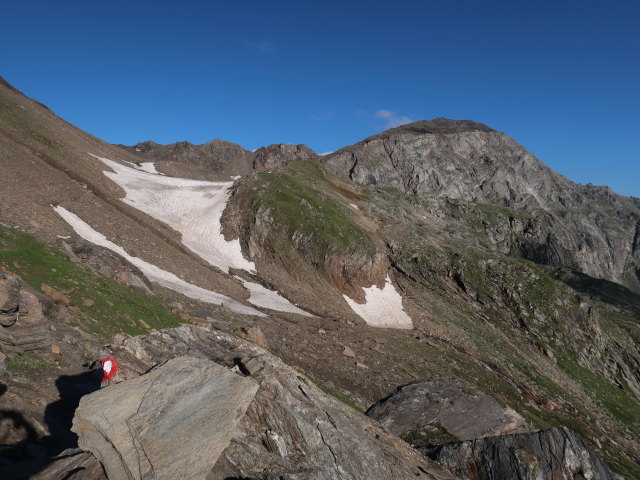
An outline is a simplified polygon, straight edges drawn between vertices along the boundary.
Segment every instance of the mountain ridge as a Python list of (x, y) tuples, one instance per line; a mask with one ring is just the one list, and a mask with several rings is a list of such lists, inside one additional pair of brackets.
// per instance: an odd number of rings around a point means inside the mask
[[(28, 337), (16, 345), (36, 345), (36, 351), (6, 351), (0, 334), (0, 347), (11, 370), (4, 372), (8, 393), (0, 392), (0, 408), (18, 408), (29, 418), (48, 426), (43, 406), (57, 402), (54, 384), (63, 373), (79, 380), (94, 372), (79, 365), (84, 355), (104, 355), (99, 349), (117, 333), (137, 334), (187, 321), (203, 327), (220, 341), (219, 331), (252, 340), (302, 373), (325, 392), (361, 412), (404, 385), (425, 378), (459, 379), (524, 418), (535, 429), (568, 426), (593, 445), (616, 470), (634, 478), (639, 470), (640, 393), (639, 294), (580, 272), (562, 232), (586, 225), (585, 256), (615, 251), (619, 234), (632, 255), (639, 241), (629, 229), (602, 237), (613, 245), (603, 249), (598, 236), (613, 226), (604, 207), (590, 217), (568, 209), (546, 216), (527, 195), (516, 195), (511, 206), (437, 194), (417, 194), (406, 188), (401, 176), (431, 157), (405, 158), (411, 142), (440, 137), (430, 150), (455, 161), (465, 152), (481, 165), (489, 147), (504, 148), (491, 165), (521, 151), (527, 165), (537, 166), (523, 148), (494, 131), (479, 129), (448, 134), (397, 132), (353, 148), (361, 164), (353, 173), (377, 176), (378, 182), (354, 182), (335, 156), (315, 157), (301, 146), (265, 146), (263, 160), (242, 162), (243, 177), (230, 179), (231, 170), (216, 171), (194, 156), (193, 163), (154, 159), (104, 142), (77, 129), (28, 98), (0, 84), (0, 164), (8, 179), (0, 195), (0, 266), (21, 275), (35, 292), (50, 299), (53, 309), (39, 317), (39, 331), (48, 331), (63, 352)], [(156, 281), (169, 278), (238, 302), (209, 303), (184, 295)], [(0, 333), (29, 332), (28, 315), (2, 310)], [(151, 335), (169, 346), (160, 350), (170, 356), (188, 348), (171, 328)], [(436, 445), (453, 433), (441, 425), (419, 433), (422, 441)], [(215, 265), (208, 241), (215, 238), (216, 249), (237, 255), (239, 263)], [(275, 430), (264, 438), (276, 453), (291, 461)], [(301, 315), (274, 308), (277, 295), (312, 315)], [(376, 308), (396, 327), (407, 317), (411, 328), (377, 328)], [(223, 367), (252, 370), (255, 362), (230, 356)], [(503, 177), (488, 183), (483, 194), (500, 194)], [(144, 299), (149, 294), (156, 307), (147, 314)], [(15, 430), (12, 437), (39, 445)], [(142, 350), (133, 348), (130, 358), (146, 357)], [(363, 170), (375, 154), (381, 163)], [(591, 194), (598, 200), (611, 194), (595, 190)], [(253, 315), (232, 310), (240, 303)], [(113, 313), (115, 322), (97, 332)], [(13, 288), (11, 282), (0, 282), (0, 290)], [(30, 371), (42, 372), (40, 377), (24, 377)], [(124, 375), (134, 379), (140, 372), (128, 371)], [(390, 178), (402, 188), (389, 188)], [(68, 343), (62, 336), (75, 331)], [(131, 344), (146, 341), (136, 335)], [(256, 475), (269, 473), (257, 466)], [(47, 387), (39, 394), (38, 381)]]

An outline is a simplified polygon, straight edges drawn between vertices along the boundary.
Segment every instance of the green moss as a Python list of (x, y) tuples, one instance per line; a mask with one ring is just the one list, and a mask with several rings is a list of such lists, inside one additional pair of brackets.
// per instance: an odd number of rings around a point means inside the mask
[(15, 374), (29, 378), (36, 378), (43, 372), (54, 367), (41, 357), (30, 352), (14, 356), (6, 363), (6, 370)]
[[(59, 291), (66, 292), (75, 307), (68, 312), (74, 317), (73, 323), (88, 332), (109, 338), (116, 333), (124, 332), (132, 335), (146, 333), (150, 328), (157, 329), (175, 327), (182, 323), (178, 317), (170, 313), (170, 309), (162, 299), (145, 294), (142, 290), (124, 286), (71, 261), (65, 253), (53, 247), (43, 244), (29, 235), (0, 225), (0, 266), (17, 273), (28, 284), (39, 291), (44, 283)], [(85, 304), (84, 300), (92, 300), (90, 307)]]

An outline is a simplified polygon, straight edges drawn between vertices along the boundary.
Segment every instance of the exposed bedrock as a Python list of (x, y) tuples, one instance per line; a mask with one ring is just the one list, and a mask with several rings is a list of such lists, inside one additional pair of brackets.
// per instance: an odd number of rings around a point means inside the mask
[(576, 433), (566, 428), (554, 428), (533, 433), (505, 435), (455, 443), (446, 444), (441, 446), (420, 448), (419, 450), (454, 473), (457, 479), (490, 480), (519, 479), (524, 480), (552, 479), (565, 480), (619, 480), (623, 478), (612, 473), (590, 446)]
[(529, 425), (520, 415), (510, 408), (501, 406), (495, 399), (456, 379), (448, 377), (429, 377), (400, 387), (390, 396), (374, 404), (367, 412), (368, 416), (377, 420), (391, 431), (415, 446), (422, 446), (440, 443), (445, 441), (465, 440), (510, 433), (531, 431)]
[[(320, 390), (307, 379), (261, 348), (232, 336), (198, 327), (190, 326), (161, 331), (141, 337), (118, 337), (113, 341), (114, 354), (120, 359), (126, 381), (106, 388), (84, 398), (74, 420), (74, 430), (80, 434), (80, 444), (128, 475), (114, 478), (140, 478), (137, 468), (141, 468), (148, 478), (205, 478), (213, 480), (229, 478), (296, 479), (453, 479), (450, 474), (370, 419)], [(188, 460), (198, 464), (200, 468), (179, 469), (180, 462)], [(176, 477), (162, 474), (166, 469), (175, 470)], [(167, 360), (164, 364), (144, 374), (150, 367)]]
[(504, 206), (528, 212), (535, 220), (535, 224), (513, 249), (526, 258), (551, 265), (575, 267), (592, 276), (617, 282), (639, 292), (640, 251), (637, 247), (640, 216), (640, 199), (617, 195), (606, 187), (577, 185), (549, 168), (507, 135), (476, 122), (442, 119), (422, 121), (389, 130), (321, 158), (321, 162), (337, 174), (363, 184), (393, 187), (407, 193), (423, 197), (445, 197)]
[[(19, 353), (24, 353), (29, 351), (46, 349), (50, 347), (52, 342), (50, 323), (44, 315), (54, 303), (51, 299), (37, 292), (26, 285), (15, 275), (0, 268), (0, 347), (8, 352)], [(62, 295), (58, 292), (52, 291), (52, 294)]]

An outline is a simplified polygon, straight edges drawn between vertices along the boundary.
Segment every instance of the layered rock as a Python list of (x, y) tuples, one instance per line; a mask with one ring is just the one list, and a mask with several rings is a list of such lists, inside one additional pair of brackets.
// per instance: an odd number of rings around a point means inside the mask
[[(162, 438), (154, 441), (173, 445), (177, 455), (203, 458), (209, 469), (208, 479), (241, 478), (353, 479), (392, 479), (425, 478), (451, 479), (450, 474), (420, 455), (408, 445), (363, 415), (321, 391), (307, 379), (262, 349), (232, 336), (198, 327), (189, 326), (157, 332), (143, 337), (120, 337), (115, 339), (112, 346), (123, 367), (124, 376), (131, 379), (84, 398), (76, 417), (74, 430), (80, 434), (80, 445), (90, 446), (98, 458), (114, 458), (114, 445), (127, 445), (122, 463), (141, 465), (150, 478), (194, 478), (191, 470), (175, 477), (162, 477), (157, 468), (167, 462), (148, 450), (149, 440), (144, 436), (145, 432), (162, 432)], [(171, 421), (181, 417), (182, 405), (189, 405), (195, 417), (215, 418), (217, 425), (213, 431), (204, 424), (191, 426), (187, 436), (181, 425)], [(222, 438), (213, 448), (201, 446), (211, 434)], [(167, 363), (141, 376), (150, 366), (168, 359)], [(216, 385), (209, 395), (206, 387), (199, 388), (201, 384)], [(189, 374), (203, 369), (217, 374)], [(244, 404), (246, 412), (237, 416)], [(180, 355), (189, 352), (187, 360)], [(169, 384), (175, 380), (180, 384), (175, 386)]]
[(529, 431), (530, 428), (522, 417), (510, 408), (501, 406), (495, 399), (456, 379), (448, 377), (430, 377), (399, 387), (395, 393), (372, 406), (367, 412), (368, 416), (377, 420), (395, 434), (400, 436), (416, 446), (440, 443), (443, 441), (475, 439), (488, 436)]
[(50, 323), (45, 316), (45, 311), (51, 306), (51, 302), (22, 283), (17, 276), (0, 268), (0, 346), (8, 352), (19, 353), (50, 348), (52, 341), (50, 327)]
[(614, 480), (623, 478), (612, 473), (588, 444), (576, 433), (566, 428), (554, 428), (533, 433), (506, 435), (443, 445), (442, 446), (419, 449), (424, 453), (454, 473), (457, 479), (491, 480), (516, 479), (528, 480), (549, 479), (576, 480), (592, 479), (597, 480)]
[(578, 185), (553, 171), (507, 135), (475, 122), (441, 119), (423, 121), (392, 129), (321, 158), (321, 162), (338, 174), (360, 183), (396, 188), (404, 192), (422, 197), (443, 197), (504, 206), (532, 213), (533, 223), (524, 229), (527, 236), (518, 235), (509, 247), (515, 253), (537, 262), (575, 268), (594, 277), (603, 278), (625, 285), (640, 292), (640, 251), (638, 247), (638, 232), (640, 228), (640, 199), (617, 195), (605, 187)]
[(104, 466), (109, 478), (142, 480), (142, 478), (203, 479), (212, 468), (221, 453), (237, 433), (238, 424), (259, 386), (253, 380), (236, 375), (225, 368), (210, 361), (188, 357), (177, 357), (141, 376), (83, 397), (75, 415), (72, 430), (79, 435), (79, 446), (94, 453)]

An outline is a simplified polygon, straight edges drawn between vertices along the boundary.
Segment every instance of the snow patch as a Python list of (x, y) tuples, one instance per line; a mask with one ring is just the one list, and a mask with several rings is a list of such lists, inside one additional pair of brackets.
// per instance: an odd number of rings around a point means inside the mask
[(359, 208), (356, 204), (350, 203), (349, 205), (353, 208), (357, 210), (359, 210)]
[(138, 164), (134, 164), (134, 168), (137, 170), (142, 171), (153, 174), (161, 175), (165, 175), (156, 170), (155, 165), (153, 162), (145, 162)]
[(196, 286), (185, 281), (173, 274), (141, 259), (130, 255), (121, 247), (108, 240), (105, 236), (97, 231), (73, 213), (60, 206), (55, 206), (54, 210), (73, 228), (76, 233), (86, 240), (109, 249), (119, 254), (141, 270), (144, 275), (151, 281), (195, 299), (218, 305), (224, 305), (234, 312), (242, 314), (260, 316), (267, 316), (253, 307), (246, 306), (224, 295)]
[(236, 276), (240, 280), (250, 293), (249, 302), (259, 307), (285, 312), (293, 313), (305, 316), (314, 316), (297, 307), (283, 297), (277, 292), (266, 288), (262, 285), (257, 283), (246, 281)]
[(414, 327), (411, 319), (404, 310), (402, 303), (402, 298), (391, 282), (387, 275), (385, 286), (381, 289), (374, 285), (364, 289), (365, 295), (365, 303), (361, 304), (357, 303), (346, 295), (342, 295), (354, 312), (364, 319), (367, 324), (377, 327), (387, 328), (410, 329)]
[(104, 171), (105, 175), (127, 192), (122, 201), (167, 224), (182, 234), (182, 243), (212, 265), (227, 273), (231, 267), (255, 272), (255, 264), (245, 259), (242, 254), (239, 239), (227, 241), (221, 232), (221, 217), (229, 197), (229, 189), (234, 182), (220, 182), (204, 181), (157, 175), (122, 165), (114, 161), (91, 154), (114, 171)]

